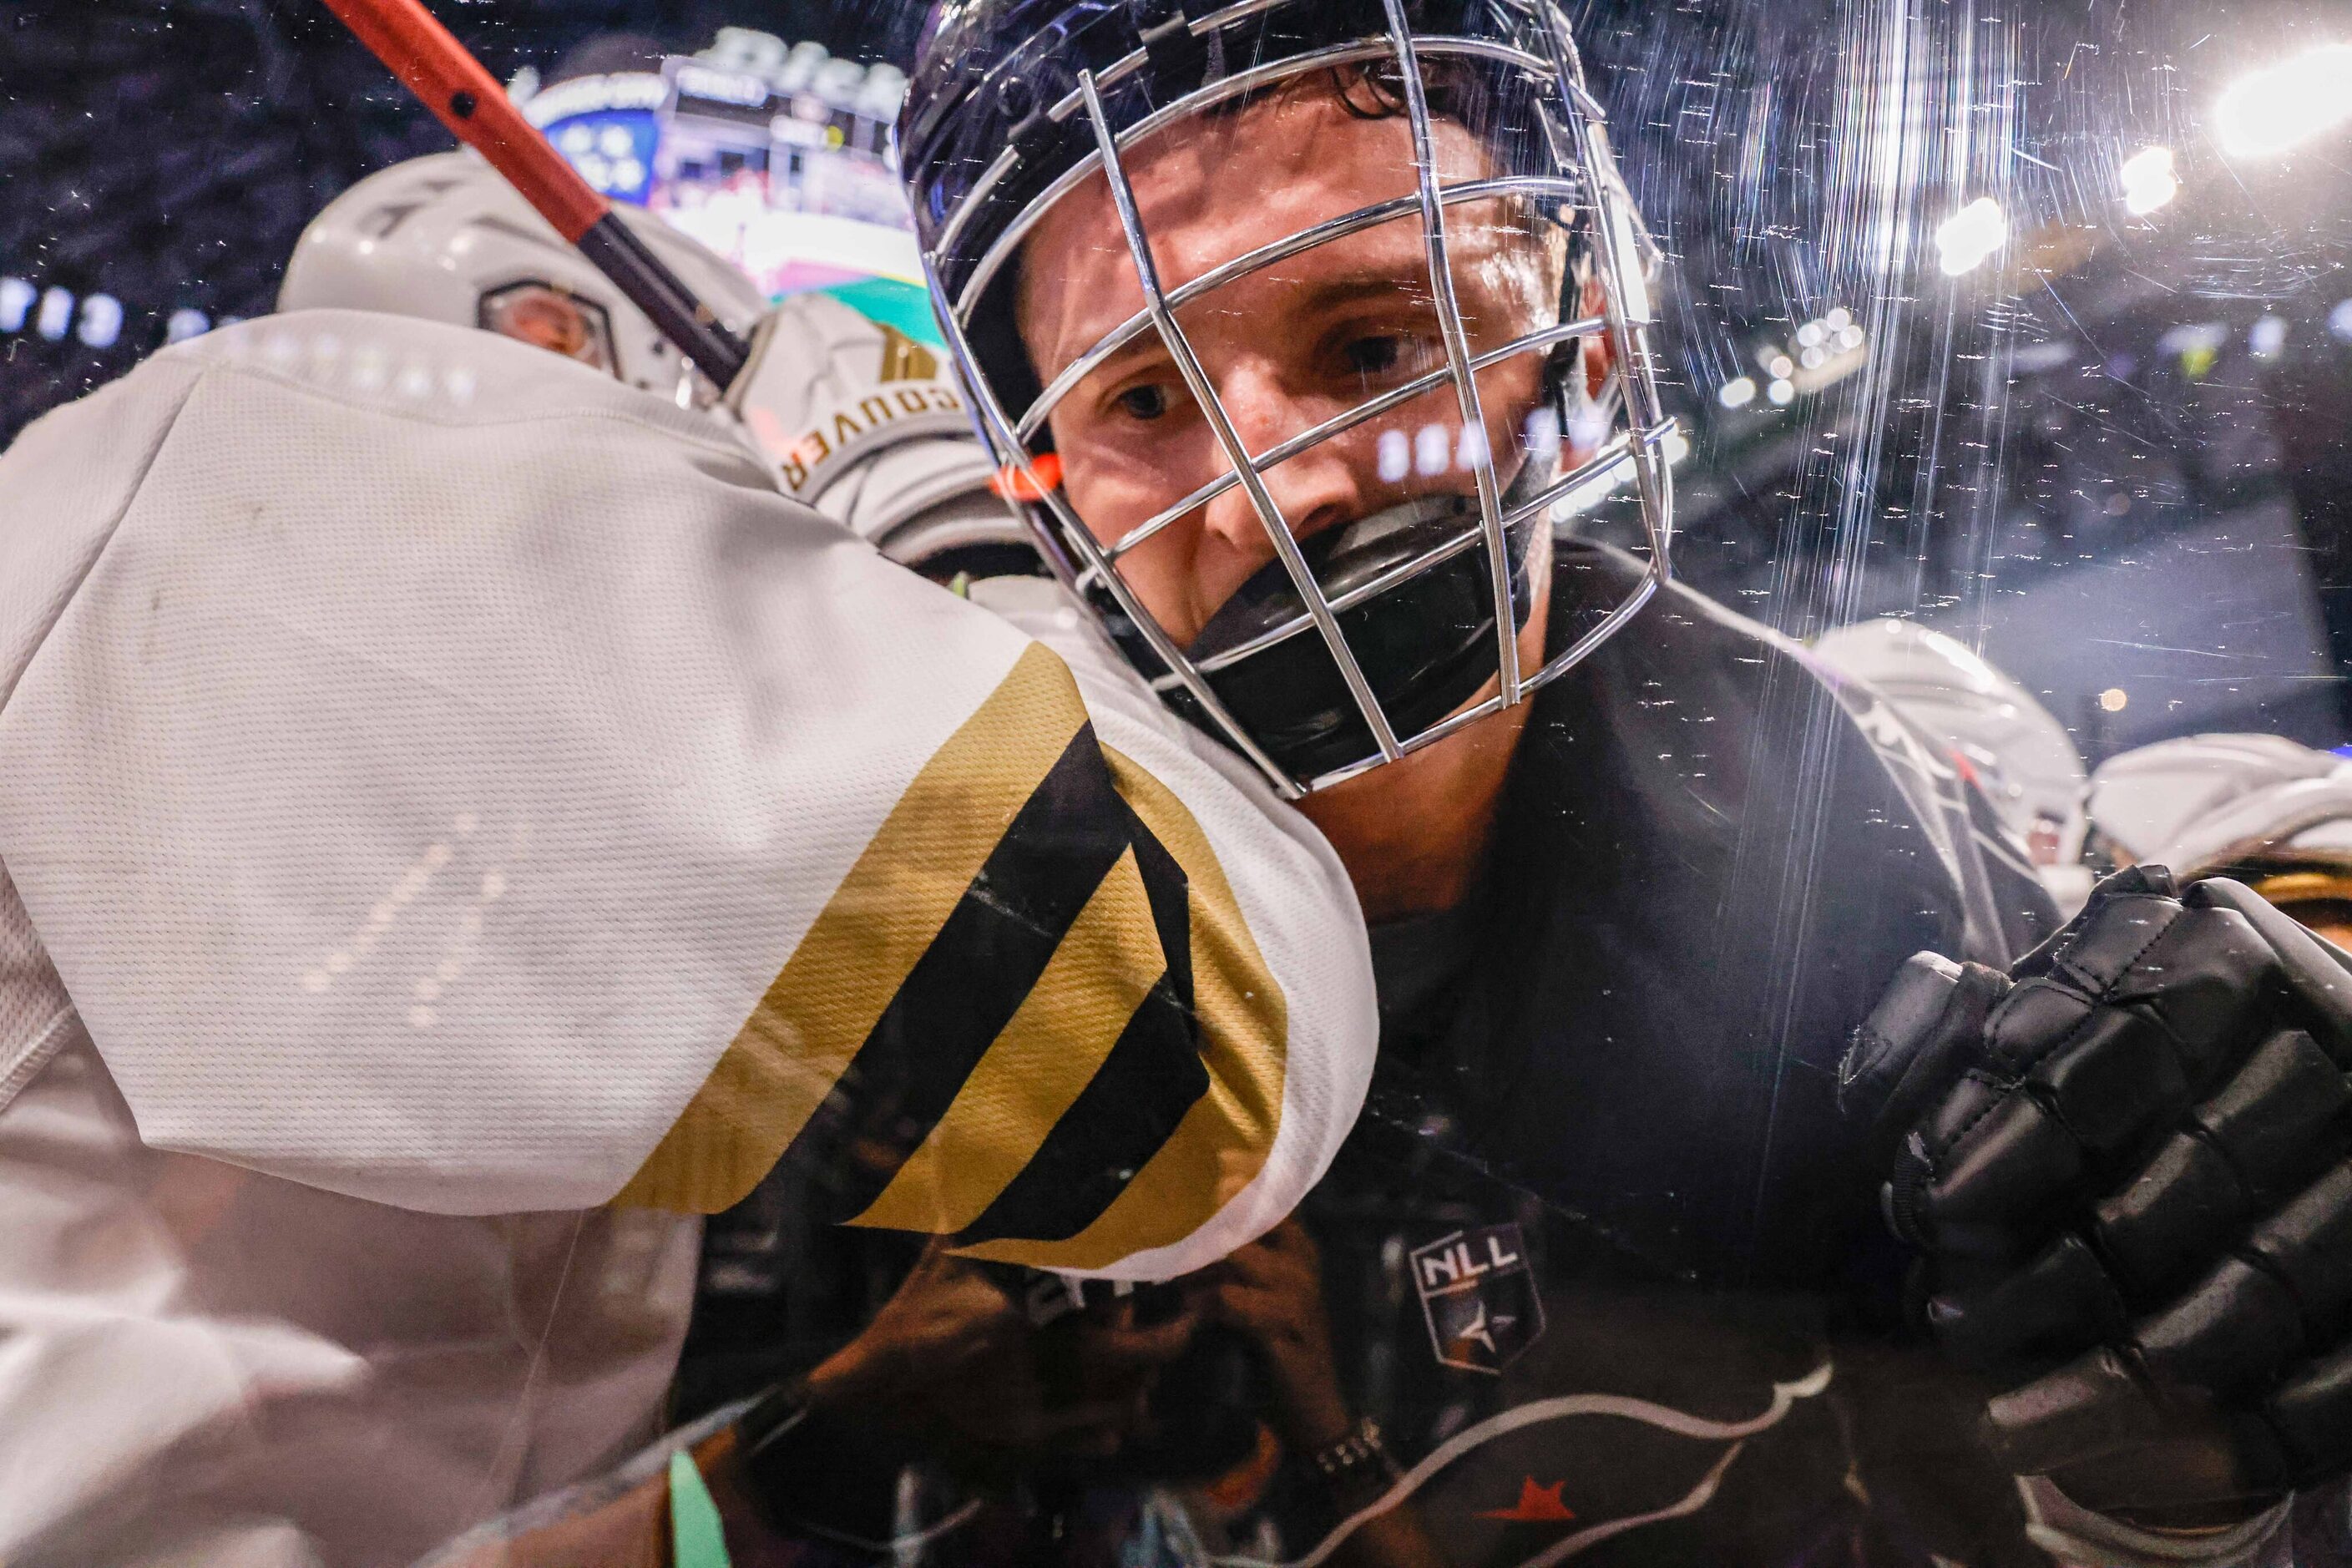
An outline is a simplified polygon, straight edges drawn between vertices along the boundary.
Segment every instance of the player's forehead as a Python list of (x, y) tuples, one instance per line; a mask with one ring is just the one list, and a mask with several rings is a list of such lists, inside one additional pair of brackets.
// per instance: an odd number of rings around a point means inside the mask
[[(1276, 292), (1303, 297), (1427, 285), (1426, 246), (1413, 201), (1418, 177), (1410, 121), (1320, 78), (1231, 112), (1181, 120), (1128, 152), (1122, 160), (1164, 289), (1173, 290), (1261, 247), (1346, 215), (1384, 204), (1404, 204), (1399, 218), (1290, 257), (1217, 292), (1230, 302)], [(1033, 353), (1052, 373), (1130, 318), (1144, 303), (1108, 180), (1099, 174), (1054, 205), (1024, 244), (1022, 261), (1022, 328)], [(1433, 121), (1433, 150), (1441, 184), (1475, 180), (1494, 174), (1494, 161), (1475, 137), (1457, 121)], [(1490, 215), (1465, 213), (1453, 221), (1474, 251), (1484, 242), (1476, 230)]]

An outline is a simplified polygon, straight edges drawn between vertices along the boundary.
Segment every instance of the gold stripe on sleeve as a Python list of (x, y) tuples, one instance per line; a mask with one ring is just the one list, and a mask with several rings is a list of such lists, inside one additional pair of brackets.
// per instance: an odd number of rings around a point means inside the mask
[(1137, 1252), (1173, 1244), (1200, 1228), (1256, 1177), (1270, 1153), (1279, 1127), (1286, 1068), (1287, 1004), (1255, 943), (1230, 884), (1200, 826), (1172, 792), (1135, 762), (1106, 745), (1117, 789), (1183, 868), (1189, 880), (1194, 994), (1201, 1050), (1211, 1085), (1161, 1148), (1096, 1222), (1076, 1237), (1061, 1243), (1007, 1238), (958, 1249), (968, 1256), (1050, 1268), (1100, 1268)]
[(677, 1122), (614, 1200), (618, 1204), (688, 1212), (716, 1213), (743, 1199), (773, 1165), (830, 1091), (1018, 814), (1088, 718), (1074, 679), (1061, 658), (1033, 642), (994, 690), (934, 754), (894, 807)]
[(947, 1112), (873, 1205), (851, 1224), (950, 1235), (968, 1226), (1001, 1194), (1093, 1079), (1167, 967), (1139, 868), (1132, 847), (1125, 852), (1080, 912), (1035, 984), (956, 1097)]

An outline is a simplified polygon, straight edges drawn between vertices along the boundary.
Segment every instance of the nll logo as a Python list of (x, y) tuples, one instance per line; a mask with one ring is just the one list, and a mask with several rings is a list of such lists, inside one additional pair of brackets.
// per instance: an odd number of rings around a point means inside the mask
[(1545, 1326), (1542, 1306), (1518, 1226), (1507, 1224), (1451, 1235), (1412, 1251), (1410, 1261), (1437, 1361), (1445, 1365), (1470, 1372), (1498, 1373), (1539, 1337)]

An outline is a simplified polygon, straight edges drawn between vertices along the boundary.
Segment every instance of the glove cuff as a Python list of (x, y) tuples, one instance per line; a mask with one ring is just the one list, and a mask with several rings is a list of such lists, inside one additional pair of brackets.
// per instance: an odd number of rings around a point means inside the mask
[(2237, 1568), (2253, 1562), (2287, 1522), (2294, 1500), (2290, 1497), (2240, 1524), (2206, 1531), (2155, 1531), (2132, 1526), (2081, 1507), (2046, 1477), (2019, 1477), (2018, 1484), (2027, 1515), (2027, 1534), (2034, 1544), (2071, 1568)]

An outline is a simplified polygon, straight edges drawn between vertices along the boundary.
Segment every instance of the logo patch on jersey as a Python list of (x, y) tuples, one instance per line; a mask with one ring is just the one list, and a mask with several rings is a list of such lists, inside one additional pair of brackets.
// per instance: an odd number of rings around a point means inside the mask
[(1531, 1346), (1545, 1330), (1544, 1311), (1518, 1225), (1506, 1224), (1454, 1234), (1412, 1251), (1409, 1258), (1436, 1358), (1442, 1364), (1465, 1371), (1497, 1374)]

